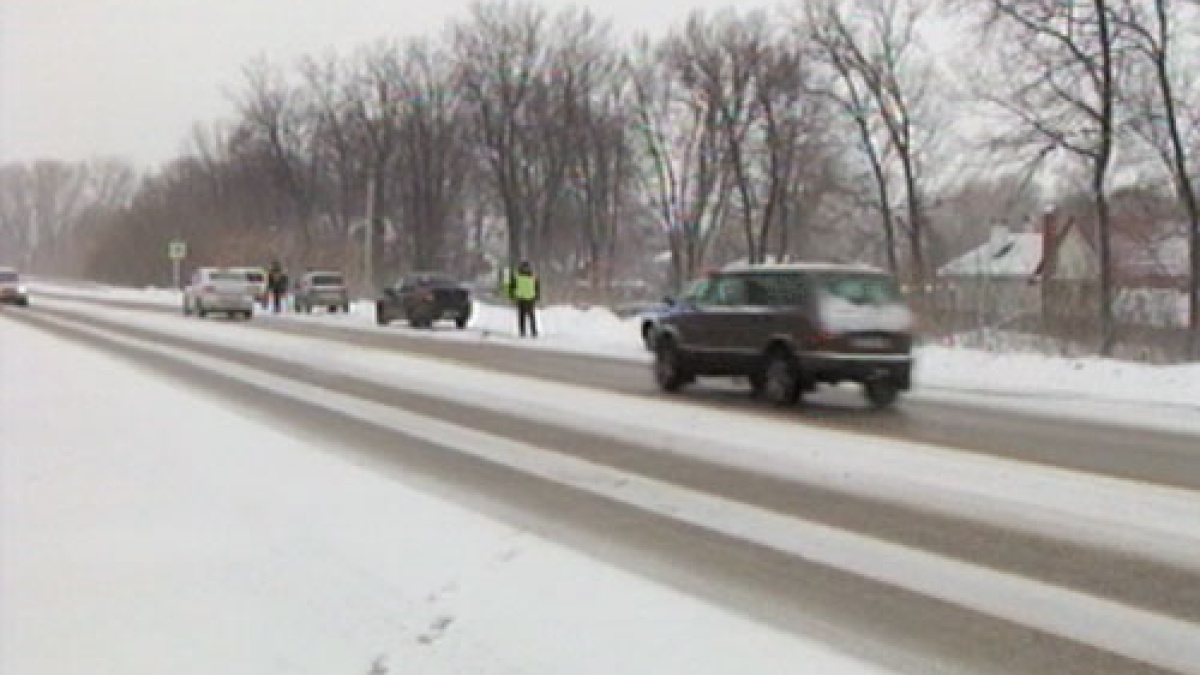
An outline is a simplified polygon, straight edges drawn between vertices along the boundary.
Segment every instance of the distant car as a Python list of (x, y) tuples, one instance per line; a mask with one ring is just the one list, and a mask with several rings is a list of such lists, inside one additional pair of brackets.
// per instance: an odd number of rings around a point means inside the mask
[(29, 307), (29, 299), (27, 289), (21, 284), (19, 275), (15, 269), (5, 267), (0, 269), (0, 304), (9, 304), (24, 307)]
[(245, 273), (247, 280), (252, 287), (255, 301), (261, 306), (266, 307), (269, 301), (269, 290), (267, 284), (267, 274), (265, 269), (258, 267), (239, 267), (235, 268), (229, 268), (233, 271), (241, 272)]
[(872, 268), (831, 264), (743, 265), (719, 272), (695, 284), (657, 324), (654, 375), (661, 389), (672, 392), (701, 376), (747, 377), (753, 390), (779, 405), (796, 404), (802, 393), (821, 385), (846, 381), (861, 383), (871, 405), (885, 407), (911, 385), (912, 316), (892, 276)]
[(210, 313), (223, 313), (231, 317), (251, 318), (255, 301), (256, 286), (250, 280), (244, 270), (225, 268), (203, 267), (196, 270), (184, 291), (183, 304), (183, 314), (188, 315), (195, 314), (202, 319)]
[(378, 325), (386, 325), (403, 317), (412, 327), (429, 327), (437, 320), (452, 320), (459, 329), (465, 328), (471, 316), (472, 309), (470, 289), (444, 273), (412, 273), (403, 277), (385, 291), (376, 304), (376, 317)]
[(342, 274), (338, 272), (324, 271), (308, 272), (300, 278), (293, 290), (293, 295), (296, 311), (310, 313), (314, 308), (323, 307), (330, 312), (349, 311), (348, 291)]

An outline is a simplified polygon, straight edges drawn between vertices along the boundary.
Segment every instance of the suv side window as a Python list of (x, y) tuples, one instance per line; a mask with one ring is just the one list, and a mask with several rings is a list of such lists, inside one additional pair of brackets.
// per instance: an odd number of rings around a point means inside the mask
[(778, 307), (795, 307), (803, 305), (806, 292), (804, 279), (801, 275), (793, 274), (778, 273), (774, 274), (761, 275), (755, 279), (760, 284), (766, 296), (765, 304)]
[(722, 307), (733, 307), (747, 304), (747, 289), (746, 278), (739, 276), (724, 276), (716, 279), (709, 287), (708, 292), (703, 300), (704, 304)]
[(692, 282), (682, 295), (680, 300), (686, 303), (702, 303), (708, 290), (712, 285), (712, 280), (708, 277)]

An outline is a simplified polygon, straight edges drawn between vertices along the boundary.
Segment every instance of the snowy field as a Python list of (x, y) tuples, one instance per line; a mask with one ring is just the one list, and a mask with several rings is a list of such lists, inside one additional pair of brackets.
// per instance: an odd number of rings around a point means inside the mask
[(783, 634), (405, 487), (395, 478), (348, 462), (333, 448), (310, 444), (120, 362), (0, 318), (0, 671), (6, 675), (285, 673), (366, 675), (388, 673), (597, 673), (791, 673), (795, 663), (814, 673), (871, 673), (879, 670), (796, 636)]
[[(1041, 415), (1157, 427), (1200, 434), (1200, 365), (1157, 366), (1100, 358), (1063, 358), (1030, 353), (1003, 353), (958, 347), (928, 346), (917, 348), (914, 399), (1007, 409)], [(651, 359), (641, 343), (639, 319), (620, 318), (604, 308), (551, 307), (540, 310), (541, 336), (538, 340), (522, 340), (515, 336), (515, 318), (512, 308), (478, 303), (468, 331), (455, 331), (448, 323), (433, 331), (408, 331), (409, 335), (441, 340), (496, 342), (532, 349), (546, 349), (626, 359), (648, 363)], [(33, 286), (54, 292), (176, 307), (180, 305), (179, 292), (160, 289), (128, 289), (89, 285), (41, 284)], [(355, 302), (350, 315), (285, 315), (289, 320), (327, 324), (363, 330), (408, 330), (399, 323), (385, 329), (375, 326), (373, 306), (368, 302)]]

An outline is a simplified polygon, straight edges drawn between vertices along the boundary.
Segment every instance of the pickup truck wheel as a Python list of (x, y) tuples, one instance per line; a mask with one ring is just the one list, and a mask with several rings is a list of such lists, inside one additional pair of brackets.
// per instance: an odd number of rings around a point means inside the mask
[(800, 399), (801, 389), (799, 368), (791, 354), (782, 349), (775, 349), (768, 356), (763, 376), (764, 382), (763, 394), (774, 405), (782, 407), (795, 405)]
[(456, 329), (465, 329), (467, 324), (468, 320), (467, 318), (459, 318), (455, 320)]

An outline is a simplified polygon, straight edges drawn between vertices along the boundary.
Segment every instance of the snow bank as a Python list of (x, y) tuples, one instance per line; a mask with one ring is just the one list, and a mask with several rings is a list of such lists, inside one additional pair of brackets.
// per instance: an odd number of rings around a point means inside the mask
[(1067, 396), (1083, 399), (1175, 406), (1192, 409), (1192, 414), (1200, 413), (1200, 365), (1156, 366), (1099, 358), (1068, 358), (1016, 353), (998, 353), (979, 350), (928, 346), (919, 349), (916, 374), (917, 385), (979, 393), (1023, 394), (1035, 396)]

